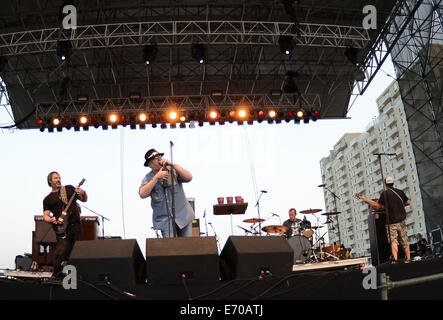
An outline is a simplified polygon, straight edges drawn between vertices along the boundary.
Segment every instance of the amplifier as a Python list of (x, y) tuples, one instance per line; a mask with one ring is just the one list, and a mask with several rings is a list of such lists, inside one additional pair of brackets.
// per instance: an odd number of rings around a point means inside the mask
[(431, 242), (432, 250), (434, 254), (437, 254), (442, 252), (442, 238), (443, 240), (442, 233), (442, 229), (440, 228), (436, 228), (438, 229), (433, 229), (431, 232)]

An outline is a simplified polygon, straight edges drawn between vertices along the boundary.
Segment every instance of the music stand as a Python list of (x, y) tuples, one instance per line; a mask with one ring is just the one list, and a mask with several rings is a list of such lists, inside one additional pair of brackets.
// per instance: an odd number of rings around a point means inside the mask
[(214, 205), (213, 207), (214, 215), (230, 215), (231, 219), (231, 235), (235, 234), (234, 233), (233, 224), (233, 215), (236, 214), (245, 214), (246, 208), (247, 210), (248, 203), (231, 203), (233, 204), (228, 204)]

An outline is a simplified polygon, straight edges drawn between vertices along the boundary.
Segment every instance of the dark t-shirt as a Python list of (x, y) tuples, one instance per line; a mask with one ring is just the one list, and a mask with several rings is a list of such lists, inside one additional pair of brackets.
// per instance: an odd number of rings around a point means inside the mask
[[(66, 205), (60, 198), (60, 190), (56, 192), (52, 192), (45, 197), (43, 201), (43, 211), (50, 210), (57, 219), (61, 214)], [(80, 209), (76, 202), (77, 198), (76, 194), (68, 210), (69, 216), (68, 220), (68, 224), (71, 225), (76, 224), (80, 224)], [(67, 185), (66, 188), (67, 199), (68, 203), (75, 190), (75, 187), (71, 185)]]
[(378, 201), (379, 204), (385, 205), (385, 192), (388, 204), (387, 206), (389, 217), (389, 224), (399, 223), (399, 222), (403, 221), (406, 217), (405, 204), (408, 199), (403, 191), (395, 188), (388, 189), (382, 192)]

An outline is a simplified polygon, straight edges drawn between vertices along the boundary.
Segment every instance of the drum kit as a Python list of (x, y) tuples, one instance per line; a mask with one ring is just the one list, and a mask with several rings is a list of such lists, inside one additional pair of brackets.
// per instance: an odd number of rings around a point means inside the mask
[[(244, 230), (246, 234), (254, 235), (261, 235), (261, 231), (265, 231), (267, 235), (285, 236), (289, 244), (294, 251), (294, 264), (327, 261), (343, 259), (349, 258), (350, 249), (346, 249), (343, 245), (337, 244), (326, 246), (324, 239), (326, 232), (320, 236), (320, 229), (325, 226), (312, 226), (310, 221), (305, 218), (303, 220), (297, 219), (298, 227), (298, 234), (288, 235), (289, 228), (284, 225), (269, 225), (257, 230), (258, 224), (267, 221), (264, 219), (254, 218), (243, 220), (243, 222), (250, 224), (249, 230), (238, 225), (240, 229)], [(325, 224), (332, 223), (330, 216), (340, 214), (340, 212), (326, 212), (321, 215), (327, 216), (327, 220)], [(315, 214), (322, 211), (321, 209), (308, 209), (299, 212), (302, 214)], [(317, 221), (320, 219), (316, 217)], [(314, 243), (314, 237), (316, 240)]]

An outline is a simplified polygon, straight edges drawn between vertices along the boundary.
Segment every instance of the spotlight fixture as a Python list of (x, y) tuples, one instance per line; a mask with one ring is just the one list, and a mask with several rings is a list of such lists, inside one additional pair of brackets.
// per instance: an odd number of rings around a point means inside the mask
[(156, 44), (152, 44), (150, 45), (146, 45), (144, 48), (144, 61), (146, 65), (148, 65), (152, 63), (152, 62), (156, 57), (158, 50), (158, 48)]
[(279, 41), (278, 39), (280, 51), (283, 53), (287, 55), (290, 55), (293, 51), (294, 47), (292, 37), (290, 36), (280, 36)]
[(238, 115), (240, 119), (242, 119), (246, 118), (247, 114), (247, 111), (245, 109), (241, 109), (238, 111)]
[(114, 129), (116, 127), (119, 120), (119, 118), (117, 114), (115, 113), (111, 113), (108, 117), (108, 119)]
[(218, 115), (219, 114), (215, 111), (213, 110), (209, 112), (209, 117), (212, 121), (213, 120), (217, 119)]
[(61, 61), (64, 61), (70, 58), (72, 51), (72, 46), (70, 41), (68, 40), (61, 40), (57, 42), (56, 54)]
[(296, 114), (297, 118), (300, 119), (304, 117), (304, 114), (303, 110), (299, 109)]
[(85, 116), (81, 116), (79, 120), (80, 124), (85, 125), (88, 123), (88, 118)]
[(201, 64), (205, 63), (206, 59), (206, 53), (207, 49), (205, 44), (193, 44), (191, 50), (191, 52), (192, 58), (196, 60)]
[(176, 111), (173, 111), (169, 112), (168, 116), (170, 120), (175, 121), (177, 119), (178, 115)]
[(146, 113), (143, 112), (138, 115), (138, 120), (143, 123), (147, 121), (148, 118)]
[(349, 47), (345, 49), (344, 54), (347, 59), (354, 65), (358, 67), (360, 66), (360, 62), (358, 60), (358, 50), (357, 48)]

